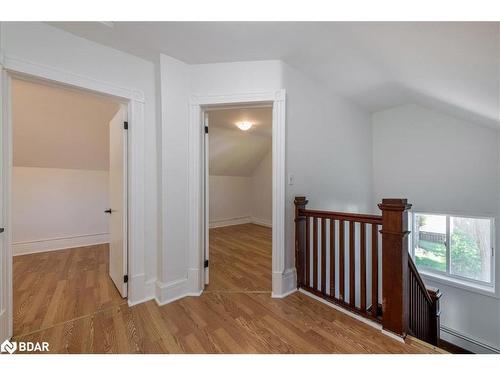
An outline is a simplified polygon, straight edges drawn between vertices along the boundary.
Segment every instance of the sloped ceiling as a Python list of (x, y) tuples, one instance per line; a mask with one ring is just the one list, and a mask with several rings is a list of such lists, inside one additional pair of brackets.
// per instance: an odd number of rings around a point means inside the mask
[[(271, 151), (272, 139), (272, 107), (264, 108), (249, 108), (243, 109), (239, 108), (221, 109), (211, 110), (208, 115), (209, 117), (209, 169), (210, 175), (229, 176), (244, 176), (249, 177), (265, 156)], [(247, 131), (241, 131), (235, 124), (239, 121), (249, 121), (253, 123), (252, 128)]]
[(13, 165), (21, 167), (36, 167), (74, 169), (103, 170), (109, 169), (109, 122), (119, 108), (119, 104), (102, 97), (93, 94), (57, 86), (45, 85), (19, 80), (13, 80), (12, 90), (13, 104)]
[(80, 36), (156, 61), (158, 54), (163, 53), (191, 64), (253, 60), (280, 59), (305, 73), (337, 94), (353, 101), (372, 113), (398, 105), (415, 102), (468, 119), (490, 125), (500, 125), (500, 87), (499, 82), (500, 60), (500, 23), (496, 22), (115, 22), (111, 28), (96, 22), (60, 22), (51, 24)]

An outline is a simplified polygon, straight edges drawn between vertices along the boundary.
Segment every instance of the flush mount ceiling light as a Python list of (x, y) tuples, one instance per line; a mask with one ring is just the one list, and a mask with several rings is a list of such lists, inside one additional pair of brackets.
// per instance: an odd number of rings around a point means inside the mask
[(240, 130), (245, 131), (249, 130), (252, 126), (253, 124), (251, 122), (245, 121), (240, 121), (242, 122), (237, 122), (236, 125)]

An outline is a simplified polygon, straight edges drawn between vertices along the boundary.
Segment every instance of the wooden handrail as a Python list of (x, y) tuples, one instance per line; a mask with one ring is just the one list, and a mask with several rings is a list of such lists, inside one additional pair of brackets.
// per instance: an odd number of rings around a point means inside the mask
[(318, 210), (301, 209), (299, 214), (308, 217), (314, 217), (331, 219), (338, 220), (350, 221), (363, 223), (374, 224), (382, 224), (382, 216), (378, 215), (363, 214), (338, 212)]
[(430, 305), (432, 302), (431, 295), (430, 297), (428, 289), (425, 285), (420, 275), (412, 258), (408, 256), (408, 263), (409, 267), (415, 276), (418, 284), (421, 289), (423, 294), (424, 294), (425, 298)]

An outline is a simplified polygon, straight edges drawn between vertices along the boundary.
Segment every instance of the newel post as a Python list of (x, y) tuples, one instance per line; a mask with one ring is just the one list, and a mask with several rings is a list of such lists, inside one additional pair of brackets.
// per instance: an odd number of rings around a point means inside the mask
[(408, 294), (407, 290), (408, 276), (408, 241), (407, 237), (409, 233), (408, 226), (408, 218), (407, 211), (411, 208), (411, 204), (408, 204), (406, 199), (384, 199), (378, 206), (382, 211), (382, 310), (382, 324), (384, 329), (402, 337), (406, 337), (408, 320)]
[(305, 230), (306, 217), (302, 214), (301, 210), (304, 210), (308, 202), (304, 196), (297, 196), (294, 201), (295, 207), (295, 259), (297, 275), (297, 289), (303, 284), (304, 280), (305, 250), (306, 239)]

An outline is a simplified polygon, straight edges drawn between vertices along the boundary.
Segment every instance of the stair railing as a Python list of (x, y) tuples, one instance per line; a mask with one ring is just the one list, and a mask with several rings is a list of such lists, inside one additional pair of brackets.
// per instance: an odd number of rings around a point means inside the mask
[(383, 199), (379, 205), (382, 215), (375, 215), (335, 212), (306, 209), (307, 201), (305, 197), (295, 197), (295, 249), (297, 276), (297, 287), (364, 317), (381, 323), (383, 329), (404, 338), (409, 333), (418, 338), (437, 345), (439, 338), (439, 291), (427, 290), (408, 252), (408, 211), (412, 206), (404, 199)]

